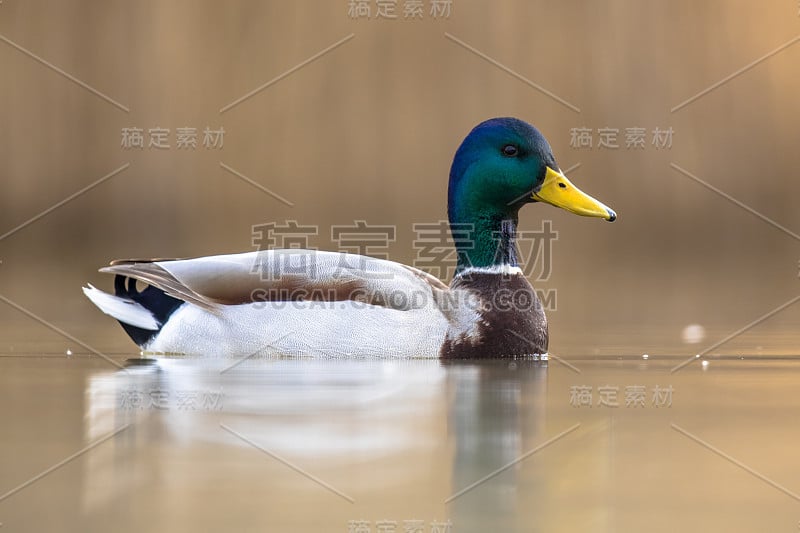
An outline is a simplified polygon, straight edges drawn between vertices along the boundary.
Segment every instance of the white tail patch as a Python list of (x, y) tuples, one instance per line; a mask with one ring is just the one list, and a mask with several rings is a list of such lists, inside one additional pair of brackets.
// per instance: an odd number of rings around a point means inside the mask
[(102, 291), (89, 284), (88, 287), (83, 287), (82, 289), (85, 295), (102, 311), (120, 321), (136, 327), (148, 330), (158, 330), (160, 325), (152, 313), (143, 306), (132, 300), (112, 295)]

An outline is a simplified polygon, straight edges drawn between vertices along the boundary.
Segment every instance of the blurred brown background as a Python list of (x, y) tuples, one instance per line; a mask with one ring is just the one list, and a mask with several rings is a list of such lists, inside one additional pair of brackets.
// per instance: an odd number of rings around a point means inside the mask
[[(320, 226), (319, 248), (332, 248), (329, 226), (361, 220), (399, 227), (390, 258), (410, 264), (414, 259), (412, 224), (445, 218), (447, 175), (454, 149), (473, 125), (492, 116), (513, 115), (534, 123), (548, 138), (563, 169), (580, 164), (570, 175), (575, 183), (617, 210), (620, 219), (612, 225), (538, 205), (521, 211), (522, 229), (539, 229), (541, 219), (551, 219), (557, 232), (552, 277), (540, 287), (557, 289), (557, 310), (549, 312), (553, 352), (569, 355), (660, 353), (691, 355), (800, 294), (800, 242), (669, 166), (681, 167), (791, 231), (800, 233), (798, 124), (800, 120), (800, 8), (796, 0), (746, 1), (453, 1), (449, 17), (432, 18), (427, 0), (423, 20), (403, 20), (403, 0), (397, 2), (397, 20), (368, 19), (348, 17), (348, 1), (86, 1), (54, 2), (3, 0), (0, 6), (0, 234), (4, 234), (123, 165), (131, 166), (0, 241), (0, 294), (101, 351), (136, 351), (120, 327), (92, 306), (79, 289), (86, 281), (109, 290), (112, 279), (95, 271), (112, 258), (147, 256), (182, 257), (251, 250), (251, 225), (291, 219)], [(5, 303), (0, 303), (0, 353), (85, 351)], [(797, 354), (799, 305), (793, 305), (714, 352), (718, 353)], [(120, 131), (126, 127), (170, 129), (170, 149), (123, 150)], [(220, 109), (351, 34), (355, 37), (225, 112)], [(446, 32), (579, 109), (575, 111), (444, 36)], [(181, 151), (175, 147), (175, 129), (187, 126), (198, 128), (198, 149)], [(582, 127), (594, 129), (593, 149), (570, 147), (570, 130)], [(294, 203), (287, 206), (223, 169), (220, 161)], [(697, 346), (683, 344), (680, 330), (692, 323), (705, 326), (708, 335)], [(788, 46), (679, 109), (670, 110), (783, 45)], [(225, 129), (223, 149), (201, 147), (203, 128)], [(599, 128), (619, 128), (618, 149), (597, 149)], [(625, 149), (624, 129), (647, 128), (645, 148)], [(674, 129), (671, 148), (656, 149), (650, 141), (653, 128)], [(127, 112), (32, 58), (31, 53), (127, 108)]]

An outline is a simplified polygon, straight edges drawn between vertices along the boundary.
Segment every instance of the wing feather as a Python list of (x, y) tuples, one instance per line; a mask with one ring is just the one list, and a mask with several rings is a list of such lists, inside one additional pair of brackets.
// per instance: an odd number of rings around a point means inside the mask
[(220, 305), (234, 305), (259, 301), (311, 300), (333, 301), (353, 300), (400, 310), (415, 309), (431, 303), (431, 297), (435, 300), (440, 292), (450, 290), (440, 280), (421, 270), (394, 262), (355, 254), (289, 249), (265, 251), (177, 260), (117, 260), (100, 271), (128, 276), (155, 286), (172, 296), (212, 311)]

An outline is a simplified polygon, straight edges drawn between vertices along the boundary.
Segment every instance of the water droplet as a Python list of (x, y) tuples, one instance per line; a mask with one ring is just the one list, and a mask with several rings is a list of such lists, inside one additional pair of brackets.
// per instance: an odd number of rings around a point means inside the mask
[(649, 359), (649, 355), (647, 354), (643, 354), (642, 357), (642, 359), (646, 360)]
[(684, 343), (689, 344), (696, 344), (701, 342), (705, 339), (706, 332), (704, 327), (698, 324), (690, 324), (683, 329), (681, 333), (681, 337)]

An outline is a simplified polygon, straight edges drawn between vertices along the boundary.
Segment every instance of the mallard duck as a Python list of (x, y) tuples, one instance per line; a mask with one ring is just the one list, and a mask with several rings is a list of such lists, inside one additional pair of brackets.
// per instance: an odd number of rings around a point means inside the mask
[[(560, 171), (546, 138), (532, 125), (515, 118), (493, 118), (474, 127), (455, 152), (449, 178), (448, 213), (451, 229), (458, 223), (459, 237), (456, 241), (457, 269), (450, 286), (415, 267), (355, 254), (292, 249), (263, 251), (177, 260), (117, 260), (99, 271), (116, 275), (114, 296), (89, 285), (82, 290), (104, 312), (117, 319), (143, 351), (162, 353), (249, 355), (257, 353), (314, 356), (375, 356), (459, 358), (533, 356), (547, 355), (549, 327), (542, 306), (518, 264), (515, 235), (520, 207), (541, 201), (580, 215), (615, 221), (615, 211), (575, 187)], [(138, 291), (136, 280), (148, 285)]]

